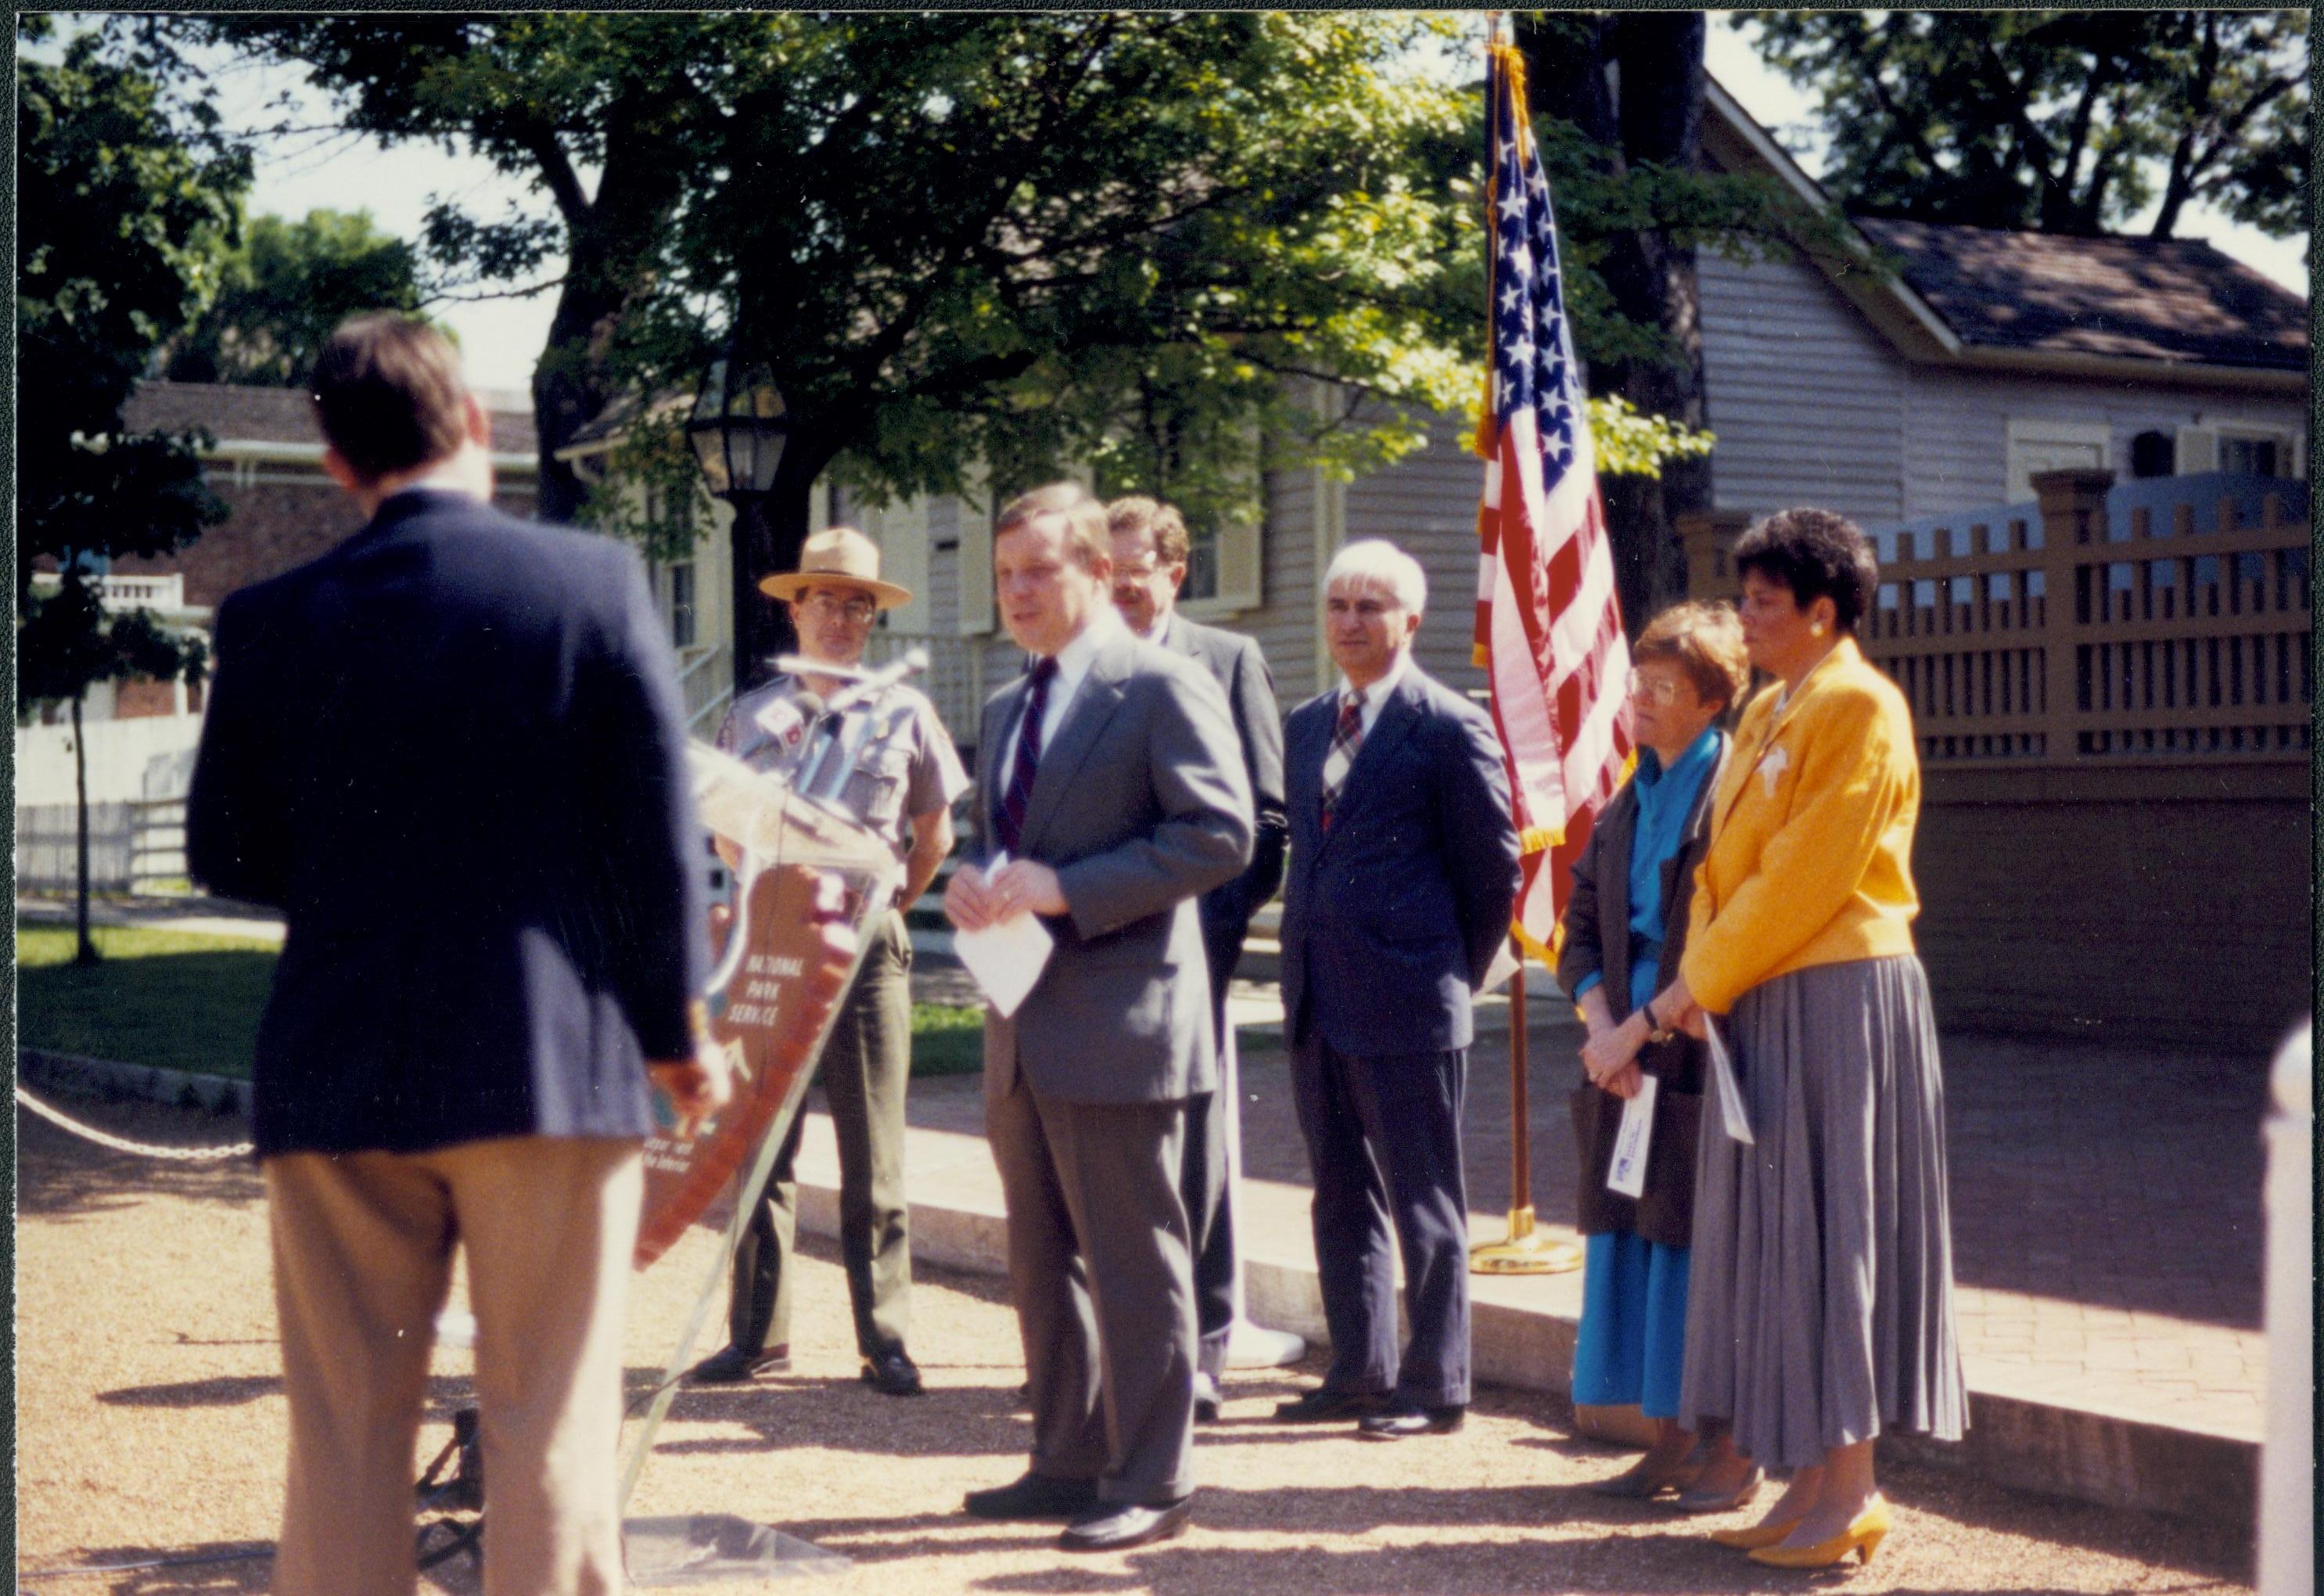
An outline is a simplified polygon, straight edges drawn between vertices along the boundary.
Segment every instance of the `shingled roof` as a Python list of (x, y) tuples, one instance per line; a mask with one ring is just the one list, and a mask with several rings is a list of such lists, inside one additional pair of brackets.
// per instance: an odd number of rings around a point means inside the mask
[(2200, 240), (2072, 236), (1856, 217), (1856, 224), (1875, 244), (1902, 261), (1901, 274), (1966, 345), (1981, 347), (2296, 372), (2308, 368), (2307, 303), (2303, 299)]
[[(140, 384), (124, 410), (124, 420), (133, 429), (178, 431), (204, 427), (220, 442), (234, 441), (311, 445), (322, 442), (309, 396), (303, 389), (242, 385), (152, 382)], [(494, 408), (489, 411), (495, 453), (530, 455), (538, 447), (531, 412)]]

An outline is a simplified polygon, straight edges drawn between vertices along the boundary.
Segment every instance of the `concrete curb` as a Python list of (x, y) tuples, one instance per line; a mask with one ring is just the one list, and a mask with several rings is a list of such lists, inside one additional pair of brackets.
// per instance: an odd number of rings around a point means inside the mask
[[(1970, 1393), (1970, 1433), (1957, 1445), (1902, 1435), (1880, 1439), (1880, 1456), (1983, 1479), (2022, 1491), (2202, 1521), (2247, 1526), (2256, 1523), (2260, 1450), (2257, 1443), (2229, 1435), (2203, 1434), (2123, 1415), (1979, 1388)], [(1562, 1310), (1517, 1299), (1540, 1278), (1472, 1277), (1471, 1332), (1475, 1375), (1480, 1384), (1567, 1397), (1578, 1322), (1579, 1276), (1567, 1276), (1574, 1305)], [(914, 1258), (970, 1274), (1006, 1274), (1005, 1217), (997, 1210), (918, 1202), (910, 1209)], [(1308, 1262), (1248, 1256), (1245, 1260), (1246, 1305), (1256, 1322), (1328, 1342), (1316, 1272)], [(838, 1229), (837, 1187), (808, 1180), (803, 1173), (798, 1189), (799, 1224), (813, 1234), (835, 1239)]]
[[(1905, 1436), (1883, 1437), (1881, 1456), (1983, 1478), (2018, 1490), (2202, 1521), (2246, 1526), (2256, 1524), (2261, 1448), (2255, 1440), (2185, 1429), (2089, 1406), (2076, 1407), (2024, 1393), (1978, 1388), (1970, 1394), (1971, 1429), (1959, 1445)], [(1568, 1397), (1579, 1306), (1579, 1276), (1554, 1277), (1561, 1303), (1546, 1307), (1537, 1299), (1540, 1278), (1472, 1277), (1471, 1336), (1476, 1379), (1489, 1385)], [(25, 1083), (86, 1098), (139, 1098), (244, 1116), (250, 1113), (250, 1083), (231, 1078), (26, 1049), (19, 1051), (19, 1075)], [(922, 1202), (911, 1206), (912, 1255), (928, 1263), (972, 1274), (1006, 1275), (1006, 1219), (998, 1206)], [(1253, 1319), (1323, 1342), (1328, 1340), (1316, 1274), (1311, 1261), (1254, 1254), (1244, 1259), (1246, 1301)], [(838, 1232), (838, 1188), (802, 1174), (798, 1188), (799, 1225), (829, 1239)]]
[(106, 1100), (134, 1098), (248, 1118), (252, 1112), (251, 1083), (240, 1079), (155, 1066), (124, 1064), (27, 1047), (18, 1050), (18, 1076), (21, 1083), (75, 1095)]

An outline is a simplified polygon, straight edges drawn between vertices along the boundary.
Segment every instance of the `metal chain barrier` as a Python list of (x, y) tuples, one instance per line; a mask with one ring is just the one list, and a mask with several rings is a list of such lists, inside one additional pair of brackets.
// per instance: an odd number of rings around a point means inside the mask
[(15, 1102), (62, 1129), (108, 1149), (171, 1161), (206, 1162), (246, 1157), (254, 1152), (254, 1143), (244, 1142), (224, 1146), (190, 1148), (143, 1143), (118, 1137), (78, 1121), (33, 1097), (21, 1084), (14, 1087)]

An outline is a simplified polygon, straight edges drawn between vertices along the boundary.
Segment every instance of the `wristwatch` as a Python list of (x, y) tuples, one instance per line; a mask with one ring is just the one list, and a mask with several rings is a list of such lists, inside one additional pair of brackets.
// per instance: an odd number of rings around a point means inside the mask
[(1645, 1046), (1658, 1046), (1670, 1041), (1676, 1033), (1674, 1028), (1657, 1023), (1649, 1001), (1637, 1010), (1648, 1027), (1648, 1032)]

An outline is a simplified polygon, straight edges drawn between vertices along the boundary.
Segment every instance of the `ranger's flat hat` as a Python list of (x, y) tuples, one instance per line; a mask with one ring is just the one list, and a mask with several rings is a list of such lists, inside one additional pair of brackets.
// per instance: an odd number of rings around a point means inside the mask
[(910, 590), (879, 579), (880, 547), (855, 529), (832, 527), (810, 536), (803, 546), (798, 570), (772, 575), (761, 579), (759, 589), (771, 598), (794, 600), (809, 586), (853, 587), (872, 596), (880, 610), (893, 609), (911, 603)]

